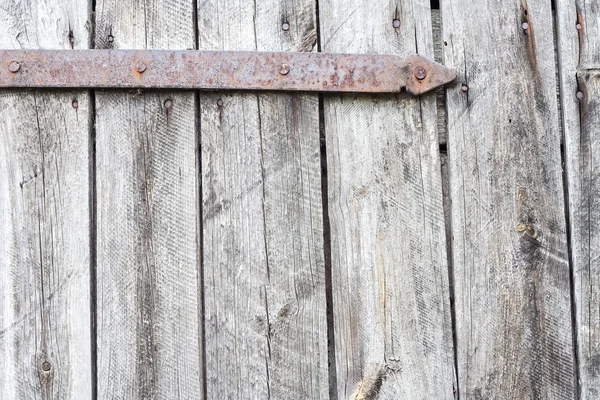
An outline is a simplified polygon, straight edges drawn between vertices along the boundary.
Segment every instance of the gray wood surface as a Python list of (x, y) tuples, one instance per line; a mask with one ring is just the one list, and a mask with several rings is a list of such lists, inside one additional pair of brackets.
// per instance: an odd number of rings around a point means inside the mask
[[(207, 397), (212, 398), (328, 398), (327, 335), (321, 192), (318, 95), (222, 92), (200, 94), (202, 166), (203, 241), (206, 339)], [(234, 4), (224, 0), (199, 2), (199, 49), (310, 51), (316, 50), (316, 18), (314, 1), (273, 0), (257, 2), (246, 0)], [(284, 23), (290, 24), (288, 31), (282, 29)]]
[[(194, 92), (171, 92), (112, 91), (96, 93), (97, 293), (98, 399), (176, 399), (202, 398), (202, 336), (199, 239), (199, 192), (197, 163), (196, 108)], [(113, 0), (96, 3), (96, 48), (135, 48), (186, 49), (195, 47), (194, 1), (158, 0)]]
[[(89, 95), (83, 91), (24, 91), (2, 90), (0, 97), (0, 398), (7, 400), (17, 399), (90, 398), (92, 387), (90, 296), (90, 277), (89, 136), (90, 128)], [(0, 47), (6, 49), (18, 48), (86, 49), (89, 41), (88, 3), (84, 1), (62, 0), (49, 4), (33, 1), (4, 1), (0, 3)], [(72, 105), (75, 98), (79, 104), (76, 110)], [(68, 41), (70, 32), (74, 42)]]
[[(461, 0), (443, 0), (441, 6), (445, 65), (458, 71), (458, 85), (447, 90), (449, 164), (453, 245), (453, 263), (459, 387), (461, 398), (534, 398), (571, 399), (575, 397), (573, 343), (571, 323), (569, 270), (556, 93), (551, 4), (545, 1), (470, 2), (468, 6)], [(468, 92), (461, 90), (461, 83), (468, 86)]]
[[(576, 324), (579, 384), (581, 399), (596, 399), (600, 397), (600, 316), (598, 312), (600, 305), (599, 287), (600, 283), (600, 253), (598, 249), (600, 244), (600, 171), (598, 167), (600, 158), (598, 132), (600, 105), (597, 100), (600, 95), (600, 72), (598, 68), (600, 59), (600, 46), (598, 39), (600, 32), (600, 11), (595, 3), (574, 0), (557, 2), (557, 31), (565, 155), (565, 173), (567, 178), (568, 206), (571, 237), (571, 253)], [(585, 97), (580, 101), (576, 95), (579, 89)], [(583, 70), (578, 75), (578, 66)]]
[[(425, 399), (454, 399), (454, 378), (448, 279), (436, 117), (436, 97), (433, 93), (417, 98), (406, 96), (323, 96), (328, 170), (328, 204), (331, 227), (332, 275), (338, 398)], [(324, 0), (319, 2), (322, 48), (324, 52), (384, 53), (404, 55), (415, 52), (433, 59), (432, 32), (429, 3), (406, 0), (397, 2), (377, 1), (373, 2)], [(392, 25), (395, 17), (401, 23), (397, 29)]]

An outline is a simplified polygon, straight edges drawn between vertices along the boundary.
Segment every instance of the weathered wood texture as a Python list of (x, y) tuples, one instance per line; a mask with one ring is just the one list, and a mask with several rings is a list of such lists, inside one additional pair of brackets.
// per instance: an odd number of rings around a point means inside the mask
[[(596, 399), (600, 397), (600, 292), (600, 253), (598, 249), (600, 244), (600, 164), (598, 116), (600, 112), (600, 68), (600, 13), (597, 2), (573, 0), (557, 2), (557, 28), (565, 156), (565, 166), (567, 181), (569, 218), (571, 235), (571, 252), (576, 325), (576, 337), (579, 371), (579, 387), (581, 399)], [(584, 96), (580, 101), (576, 95), (579, 86)], [(578, 75), (578, 66), (582, 69)]]
[(453, 262), (459, 386), (461, 398), (575, 398), (574, 363), (571, 324), (569, 271), (556, 97), (551, 4), (545, 1), (470, 2), (468, 6), (461, 0), (445, 0), (441, 4), (445, 65), (457, 71), (459, 82), (468, 86), (468, 91), (463, 91), (460, 84), (447, 90), (449, 171), (452, 204)]
[[(97, 296), (98, 397), (102, 399), (154, 398), (158, 399), (201, 398), (203, 393), (202, 370), (202, 336), (199, 237), (199, 188), (197, 174), (196, 107), (194, 92), (126, 92), (113, 91), (96, 93)], [(97, 3), (96, 48), (134, 48), (187, 49), (195, 46), (193, 1), (165, 0), (112, 0)]]
[[(419, 98), (404, 96), (324, 96), (324, 109), (328, 170), (328, 204), (331, 227), (332, 275), (338, 398), (377, 398), (454, 399), (454, 379), (448, 280), (436, 118), (436, 97), (433, 93)], [(404, 55), (415, 52), (433, 59), (432, 33), (429, 4), (410, 0), (394, 2), (380, 1), (373, 2), (324, 0), (319, 2), (322, 51), (328, 52), (386, 53)], [(399, 19), (399, 28), (394, 28), (393, 19)]]
[[(0, 92), (0, 371), (0, 398), (9, 399), (91, 398), (91, 358), (90, 275), (89, 140), (89, 98), (86, 92), (5, 91)], [(51, 3), (31, 1), (4, 1), (0, 7), (0, 48), (87, 48), (90, 36), (88, 19), (89, 5), (84, 1), (64, 0)], [(75, 98), (78, 102), (77, 110), (71, 105)]]
[[(203, 240), (206, 340), (207, 394), (208, 398), (328, 398), (327, 335), (323, 250), (318, 103), (317, 95), (242, 93), (226, 93), (200, 94), (203, 203)], [(310, 51), (316, 50), (316, 18), (314, 1), (242, 1), (235, 4), (224, 0), (199, 2), (199, 49)]]

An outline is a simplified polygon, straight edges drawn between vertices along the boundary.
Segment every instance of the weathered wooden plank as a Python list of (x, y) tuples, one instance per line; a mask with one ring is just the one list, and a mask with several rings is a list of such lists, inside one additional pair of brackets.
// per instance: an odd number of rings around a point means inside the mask
[(449, 168), (452, 205), (453, 264), (459, 389), (461, 398), (575, 398), (573, 347), (572, 343), (569, 274), (555, 81), (551, 3), (539, 0), (517, 0), (487, 3), (444, 0), (441, 4), (445, 65), (456, 70), (461, 84), (447, 90)]
[[(196, 399), (203, 397), (202, 366), (202, 325), (201, 316), (198, 194), (195, 96), (193, 92), (96, 92), (97, 242), (97, 295), (98, 387), (99, 399), (118, 398)], [(185, 49), (195, 47), (193, 1), (159, 0), (111, 0), (97, 3), (96, 46), (102, 48), (138, 48)]]
[[(339, 398), (374, 398), (378, 393), (380, 398), (454, 399), (454, 376), (447, 268), (436, 118), (436, 97), (434, 93), (420, 98), (401, 96), (325, 96), (324, 105), (328, 168), (328, 203), (331, 226), (332, 275), (337, 379)], [(323, 51), (395, 54), (417, 53), (432, 58), (433, 50), (429, 3), (408, 0), (393, 2), (379, 0), (374, 2), (325, 0), (319, 2)]]
[[(317, 95), (249, 93), (202, 93), (200, 97), (203, 201), (203, 241), (206, 341), (207, 397), (212, 398), (328, 398), (327, 335), (323, 249), (318, 101)], [(315, 51), (316, 36), (315, 5), (314, 0), (273, 0), (258, 2), (248, 0), (235, 3), (223, 0), (199, 2), (199, 49)]]
[[(1, 91), (0, 96), (0, 371), (0, 398), (9, 399), (91, 398), (92, 386), (90, 295), (90, 269), (89, 142), (90, 121), (88, 93), (81, 91), (44, 92), (40, 91)], [(0, 2), (0, 48), (87, 48), (89, 41), (88, 2), (69, 0), (56, 1), (52, 3), (29, 1), (16, 2), (5, 0)], [(76, 98), (78, 107), (72, 107)]]
[[(600, 222), (599, 213), (600, 175), (599, 162), (598, 115), (600, 108), (597, 99), (600, 94), (600, 69), (578, 72), (578, 67), (587, 68), (598, 64), (600, 60), (598, 39), (600, 34), (600, 11), (594, 2), (573, 0), (556, 2), (558, 47), (565, 156), (565, 169), (567, 182), (571, 253), (576, 324), (575, 328), (578, 359), (579, 390), (581, 399), (595, 399), (600, 397), (600, 300), (598, 289), (600, 282), (600, 254), (597, 249), (600, 242)], [(580, 89), (584, 97), (580, 101), (576, 94)]]

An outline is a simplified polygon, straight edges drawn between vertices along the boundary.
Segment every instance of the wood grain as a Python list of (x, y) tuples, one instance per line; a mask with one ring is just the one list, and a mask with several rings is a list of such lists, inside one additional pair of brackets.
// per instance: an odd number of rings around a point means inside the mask
[[(318, 95), (249, 93), (228, 93), (201, 94), (201, 119), (203, 228), (205, 289), (207, 394), (208, 398), (328, 398), (327, 335), (321, 194)], [(316, 43), (315, 1), (272, 0), (259, 2), (245, 0), (234, 4), (224, 0), (212, 0), (199, 3), (199, 49), (313, 51)]]
[[(128, 399), (132, 398), (175, 399), (203, 398), (202, 358), (202, 328), (201, 313), (198, 197), (196, 119), (195, 97), (193, 92), (132, 92), (96, 92), (97, 272), (98, 397), (102, 399)], [(157, 0), (112, 0), (97, 3), (96, 46), (100, 48), (185, 49), (195, 47), (193, 1)]]
[[(436, 97), (433, 93), (419, 98), (405, 96), (324, 96), (324, 111), (328, 169), (328, 203), (331, 226), (332, 275), (338, 398), (371, 398), (454, 399), (454, 376), (448, 279), (436, 117)], [(321, 40), (323, 52), (379, 53), (405, 55), (415, 52), (433, 59), (432, 32), (429, 3), (406, 0), (397, 2), (379, 1), (374, 2), (326, 0), (320, 2)], [(393, 19), (398, 19), (400, 27), (394, 28)]]
[[(551, 4), (545, 1), (470, 2), (468, 8), (463, 0), (444, 0), (441, 5), (445, 65), (456, 70), (460, 84), (447, 90), (449, 164), (453, 245), (453, 263), (459, 388), (461, 398), (537, 398), (572, 399), (576, 396), (571, 320), (569, 270), (560, 151), (560, 139), (556, 95)], [(461, 84), (467, 85), (468, 91), (461, 90)]]
[[(88, 94), (83, 91), (4, 91), (0, 91), (0, 371), (0, 398), (7, 399), (91, 398), (92, 384), (90, 295), (90, 256), (89, 157), (90, 107)], [(69, 0), (48, 2), (2, 0), (0, 4), (0, 48), (86, 49), (89, 42), (89, 2)], [(72, 104), (76, 98), (78, 103), (77, 110)]]
[[(600, 11), (593, 2), (571, 0), (557, 3), (557, 31), (560, 74), (562, 119), (564, 136), (565, 160), (565, 171), (567, 182), (569, 220), (571, 236), (571, 253), (576, 324), (575, 328), (578, 360), (578, 379), (581, 399), (595, 399), (600, 397), (600, 317), (597, 311), (600, 306), (598, 286), (600, 282), (600, 254), (597, 249), (600, 242), (600, 205), (598, 201), (600, 189), (598, 162), (600, 155), (598, 151), (598, 114), (600, 105), (597, 100), (600, 93), (599, 45), (597, 39), (600, 32)], [(576, 95), (579, 89), (585, 97), (579, 101)]]

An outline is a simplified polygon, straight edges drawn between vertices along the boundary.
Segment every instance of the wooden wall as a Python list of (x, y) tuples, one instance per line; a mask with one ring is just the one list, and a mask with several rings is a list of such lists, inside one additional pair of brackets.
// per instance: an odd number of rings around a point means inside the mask
[(503, 2), (387, 0), (201, 0), (0, 0), (0, 47), (59, 49), (217, 49), (420, 55), (436, 59), (457, 72), (456, 83), (424, 96), (297, 93), (86, 90), (0, 90), (0, 399), (264, 399), (517, 399), (594, 399), (600, 397), (600, 181), (597, 138), (600, 88), (600, 22), (596, 1), (507, 0)]

